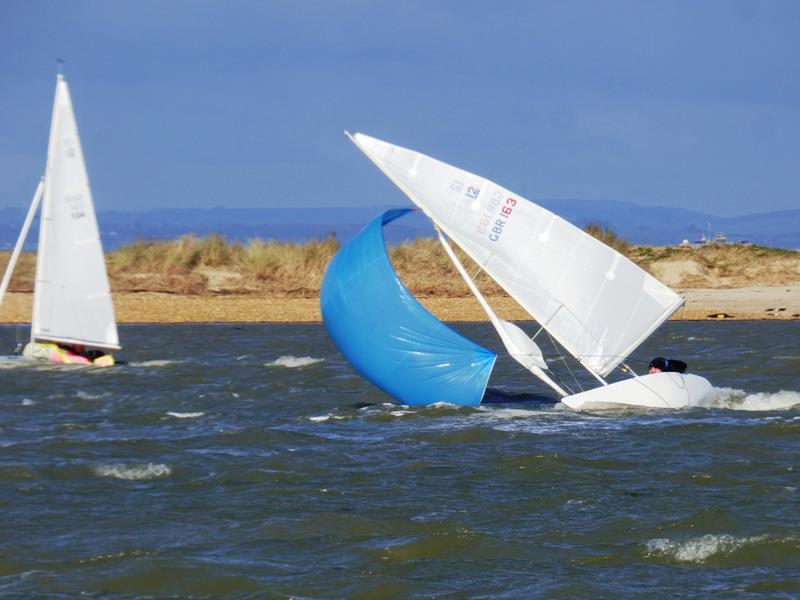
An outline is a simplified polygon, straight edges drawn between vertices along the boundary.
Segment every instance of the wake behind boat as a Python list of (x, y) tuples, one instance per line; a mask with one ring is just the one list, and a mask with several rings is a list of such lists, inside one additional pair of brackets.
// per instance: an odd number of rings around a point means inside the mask
[[(619, 367), (628, 375), (633, 372), (623, 361), (684, 303), (682, 298), (625, 257), (562, 218), (489, 180), (408, 149), (357, 133), (348, 137), (433, 221), (444, 249), (485, 311), (511, 357), (555, 391), (566, 405), (576, 409), (619, 404), (676, 409), (701, 403), (713, 390), (707, 380), (696, 375), (674, 372), (641, 375), (610, 383), (605, 379)], [(408, 301), (392, 304), (386, 300), (390, 294), (405, 298), (408, 291), (388, 271), (374, 232), (398, 215), (383, 214), (340, 250), (326, 273), (321, 292), (323, 320), (336, 345), (361, 374), (405, 404), (425, 404), (436, 401), (473, 405), (480, 403), (494, 361), (485, 357), (492, 352), (478, 347), (460, 361), (453, 361), (452, 350), (464, 342), (436, 336), (440, 326), (408, 327), (409, 314), (425, 309)], [(513, 323), (499, 319), (449, 245), (454, 242), (538, 322), (540, 329), (533, 338)], [(597, 379), (600, 387), (584, 390), (576, 377), (554, 372), (535, 340), (545, 334)], [(431, 381), (448, 382), (430, 394), (407, 393), (406, 388), (428, 388)], [(366, 275), (380, 264), (383, 276)], [(453, 385), (474, 378), (467, 386)], [(379, 281), (387, 282), (378, 292)], [(400, 323), (394, 330), (389, 323)]]
[(61, 364), (88, 364), (98, 366), (109, 366), (115, 364), (111, 352), (120, 349), (110, 289), (89, 182), (68, 86), (60, 73), (57, 80), (45, 175), (37, 188), (0, 287), (0, 305), (35, 213), (41, 202), (41, 209), (30, 341), (23, 350), (23, 357)]

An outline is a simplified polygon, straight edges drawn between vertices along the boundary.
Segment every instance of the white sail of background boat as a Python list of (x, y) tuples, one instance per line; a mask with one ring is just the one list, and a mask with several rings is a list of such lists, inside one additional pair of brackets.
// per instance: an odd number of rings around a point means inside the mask
[(24, 356), (62, 363), (92, 363), (99, 366), (114, 364), (109, 352), (120, 349), (109, 283), (84, 159), (68, 86), (60, 73), (57, 81), (48, 148), (45, 176), (38, 186), (0, 288), (0, 303), (40, 200), (41, 207), (30, 343), (25, 347)]
[[(446, 251), (488, 314), (510, 355), (557, 392), (565, 403), (574, 408), (616, 403), (672, 408), (697, 404), (712, 392), (709, 382), (696, 375), (672, 372), (634, 377), (609, 384), (605, 378), (616, 368), (684, 302), (681, 297), (619, 253), (558, 216), (491, 181), (412, 150), (357, 133), (348, 137), (435, 223)], [(539, 326), (596, 378), (601, 386), (587, 391), (568, 390), (553, 377), (537, 344), (517, 326), (496, 316), (448, 245), (451, 239), (538, 322)]]

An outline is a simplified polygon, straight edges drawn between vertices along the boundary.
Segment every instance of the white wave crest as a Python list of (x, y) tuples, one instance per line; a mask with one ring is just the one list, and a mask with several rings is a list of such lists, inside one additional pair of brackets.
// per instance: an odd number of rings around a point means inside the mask
[(76, 397), (81, 400), (97, 400), (102, 398), (108, 395), (107, 393), (96, 394), (92, 394), (81, 390), (77, 390), (75, 394)]
[(8, 369), (23, 368), (32, 366), (31, 361), (23, 360), (22, 356), (0, 356), (0, 369)]
[(164, 367), (169, 366), (174, 364), (178, 364), (183, 361), (171, 360), (147, 360), (149, 361), (134, 362), (130, 363), (131, 366), (136, 367), (143, 367), (147, 368), (160, 367)]
[(759, 543), (765, 541), (768, 536), (764, 535), (740, 538), (725, 534), (720, 535), (709, 534), (696, 538), (691, 539), (681, 542), (674, 541), (664, 538), (660, 538), (649, 540), (646, 545), (646, 556), (671, 558), (680, 562), (703, 563), (714, 555), (723, 554), (729, 554), (745, 546)]
[(335, 420), (342, 420), (346, 417), (338, 415), (328, 414), (324, 415), (314, 416), (308, 417), (309, 420), (313, 422), (325, 422), (332, 419)]
[(121, 464), (117, 464), (96, 466), (94, 469), (95, 474), (101, 477), (113, 478), (127, 480), (146, 480), (159, 478), (169, 476), (172, 472), (171, 468), (164, 464), (159, 464), (149, 463), (145, 465), (129, 465)]
[(730, 388), (714, 388), (713, 394), (707, 401), (707, 406), (711, 408), (721, 408), (746, 411), (765, 411), (786, 410), (800, 405), (800, 392), (784, 390), (774, 393), (762, 393), (748, 394), (744, 391)]
[(528, 418), (540, 416), (542, 415), (542, 411), (538, 411), (526, 409), (508, 408), (491, 408), (479, 407), (477, 414), (484, 418), (487, 418), (501, 420), (508, 420), (520, 418)]
[(196, 418), (204, 416), (206, 412), (177, 412), (168, 411), (166, 415), (181, 419), (188, 418)]
[(266, 363), (265, 366), (275, 366), (291, 368), (298, 368), (325, 361), (321, 358), (314, 358), (309, 356), (301, 357), (297, 357), (289, 355), (283, 355), (274, 361), (269, 363)]

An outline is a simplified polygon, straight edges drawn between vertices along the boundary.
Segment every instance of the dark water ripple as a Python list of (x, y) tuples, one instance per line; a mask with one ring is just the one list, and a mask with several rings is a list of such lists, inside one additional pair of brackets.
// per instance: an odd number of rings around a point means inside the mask
[[(124, 326), (121, 330), (128, 365), (105, 371), (0, 363), (0, 597), (87, 597), (439, 598), (747, 597), (796, 598), (800, 593), (800, 346), (800, 327), (793, 323), (668, 323), (633, 359), (660, 354), (689, 357), (691, 366), (718, 386), (717, 397), (706, 407), (675, 412), (623, 410), (585, 415), (567, 411), (508, 360), (499, 359), (486, 404), (478, 409), (438, 406), (414, 409), (398, 406), (353, 374), (317, 325)], [(497, 348), (487, 325), (463, 324), (457, 326), (475, 340)], [(17, 332), (4, 326), (0, 338), (10, 344)]]

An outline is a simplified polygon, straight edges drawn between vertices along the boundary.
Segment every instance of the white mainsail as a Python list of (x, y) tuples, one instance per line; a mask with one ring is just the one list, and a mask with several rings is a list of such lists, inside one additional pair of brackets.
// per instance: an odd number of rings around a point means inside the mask
[(63, 75), (58, 74), (51, 126), (41, 214), (32, 323), (31, 339), (82, 344), (96, 348), (119, 349), (118, 336), (105, 263), (86, 169), (68, 87)]
[(683, 303), (682, 298), (620, 254), (558, 216), (491, 181), (419, 153), (356, 132), (350, 138), (406, 195), (549, 332), (561, 345), (590, 371), (601, 378), (609, 373)]

